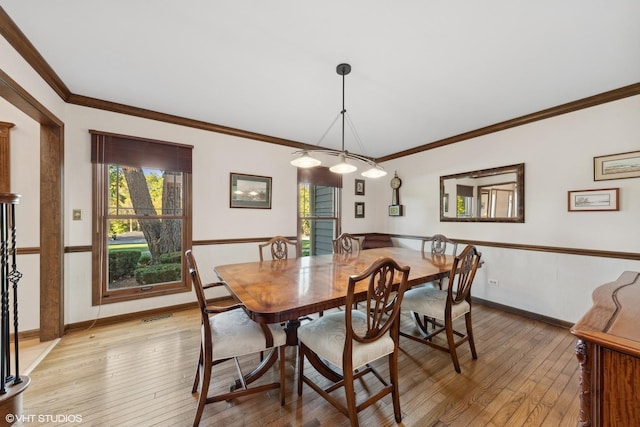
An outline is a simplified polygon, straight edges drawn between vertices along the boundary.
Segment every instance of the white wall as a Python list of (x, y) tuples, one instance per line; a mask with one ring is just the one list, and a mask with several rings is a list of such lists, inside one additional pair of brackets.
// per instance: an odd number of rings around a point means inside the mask
[[(16, 208), (17, 248), (38, 248), (40, 244), (40, 228), (39, 224), (40, 212), (40, 170), (39, 165), (40, 125), (4, 99), (0, 97), (0, 121), (8, 122), (16, 125), (10, 130), (11, 182), (11, 192), (22, 195)], [(0, 68), (21, 86), (25, 88), (55, 115), (61, 119), (65, 104), (57, 95), (15, 51), (4, 38), (0, 37)], [(20, 331), (39, 329), (40, 290), (40, 255), (29, 254), (17, 256), (17, 268), (23, 275), (18, 283), (19, 325)]]
[[(640, 211), (640, 179), (593, 182), (593, 156), (640, 150), (640, 96), (626, 99), (391, 161), (384, 165), (391, 175), (379, 180), (366, 180), (365, 196), (354, 196), (354, 175), (344, 178), (343, 203), (343, 232), (379, 232), (423, 236), (439, 232), (452, 238), (640, 253), (640, 227), (636, 226)], [(1, 37), (0, 67), (65, 123), (65, 193), (64, 208), (65, 246), (82, 246), (91, 244), (91, 200), (90, 129), (194, 145), (194, 201), (193, 240), (201, 240), (296, 234), (296, 170), (288, 164), (293, 150), (289, 148), (72, 105), (65, 105)], [(640, 270), (640, 262), (529, 251), (481, 247), (485, 261), (474, 290), (475, 296), (566, 321), (576, 321), (590, 305), (590, 294), (596, 286), (615, 279), (624, 270)], [(439, 175), (525, 162), (526, 218), (525, 224), (443, 223), (439, 221)], [(12, 173), (14, 191), (23, 193), (20, 215), (19, 247), (38, 246), (39, 214), (38, 162), (39, 126), (0, 98), (0, 120), (17, 123), (12, 135)], [(193, 301), (195, 297), (190, 293), (91, 307), (91, 253), (68, 253), (64, 258), (65, 316), (66, 324)], [(272, 210), (230, 209), (228, 192), (230, 171), (273, 177), (273, 206)], [(26, 275), (21, 285), (21, 302), (20, 330), (36, 329), (39, 325), (38, 299), (39, 279), (39, 256), (25, 255), (18, 260)], [(567, 190), (620, 187), (621, 211), (567, 213)], [(214, 265), (257, 259), (256, 244), (198, 246), (193, 248), (206, 281), (216, 280), (212, 269)], [(392, 202), (389, 181), (396, 169), (403, 182), (400, 199), (405, 208), (405, 217), (387, 217), (387, 206)], [(354, 219), (354, 201), (365, 201), (365, 219)], [(71, 221), (71, 209), (83, 209), (83, 221)], [(416, 240), (398, 239), (399, 244), (418, 248)], [(488, 278), (499, 280), (498, 288), (485, 286)]]
[[(16, 126), (10, 129), (11, 185), (11, 192), (21, 195), (19, 203), (16, 207), (16, 225), (17, 247), (22, 248), (28, 247), (33, 248), (39, 247), (39, 225), (40, 211), (39, 188), (40, 172), (38, 164), (38, 158), (32, 159), (32, 153), (39, 153), (39, 125), (7, 102), (4, 98), (0, 98), (0, 121), (12, 123)], [(18, 255), (17, 260), (18, 269), (23, 275), (18, 284), (19, 325), (21, 330), (31, 330), (39, 328), (39, 306), (40, 256), (32, 255)], [(27, 163), (23, 163), (25, 159), (30, 159)]]
[[(297, 171), (288, 164), (293, 149), (246, 139), (163, 123), (69, 104), (65, 117), (65, 213), (68, 246), (91, 245), (91, 196), (90, 129), (193, 145), (193, 241), (283, 235), (296, 235), (296, 190)], [(91, 257), (89, 253), (66, 255), (72, 260), (65, 267), (65, 323), (73, 323), (94, 318), (98, 314), (102, 317), (195, 301), (194, 293), (189, 293), (104, 305), (99, 309), (91, 306)], [(229, 207), (230, 172), (235, 172), (272, 177), (272, 209), (233, 209)], [(215, 280), (213, 266), (227, 263), (258, 260), (257, 244), (196, 246), (194, 251), (205, 282)], [(71, 221), (71, 209), (83, 209), (83, 221)]]
[[(401, 199), (407, 214), (401, 218), (384, 218), (378, 228), (383, 232), (407, 235), (426, 235), (441, 233), (451, 238), (569, 248), (640, 253), (640, 178), (602, 181), (593, 181), (593, 160), (595, 156), (640, 150), (640, 95), (597, 106), (388, 162), (385, 166), (388, 170), (396, 170), (403, 181)], [(616, 279), (623, 270), (640, 271), (640, 261), (568, 255), (551, 253), (481, 247), (485, 263), (474, 286), (473, 294), (478, 297), (569, 322), (575, 322), (591, 306), (591, 292), (597, 286)], [(439, 222), (439, 176), (525, 162), (525, 224)], [(604, 212), (567, 212), (567, 191), (596, 188), (620, 188), (620, 211)], [(487, 287), (488, 278), (499, 280), (498, 287)], [(375, 209), (384, 211), (389, 201), (383, 199)], [(405, 239), (400, 244), (411, 246), (416, 243)]]

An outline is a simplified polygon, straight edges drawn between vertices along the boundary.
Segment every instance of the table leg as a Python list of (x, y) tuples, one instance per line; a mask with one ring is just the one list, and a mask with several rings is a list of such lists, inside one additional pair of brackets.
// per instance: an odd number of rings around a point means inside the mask
[(291, 320), (286, 323), (285, 330), (287, 338), (286, 339), (286, 344), (290, 346), (298, 346), (297, 330), (300, 325), (300, 319), (295, 320)]

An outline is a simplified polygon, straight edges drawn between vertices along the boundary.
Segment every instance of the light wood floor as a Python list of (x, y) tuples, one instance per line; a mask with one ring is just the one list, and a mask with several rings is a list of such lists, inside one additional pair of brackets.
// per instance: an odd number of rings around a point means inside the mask
[[(31, 338), (27, 339), (21, 339), (19, 345), (20, 375), (30, 375), (31, 372), (55, 346), (59, 341), (59, 339), (50, 341), (42, 342), (37, 338)], [(13, 356), (13, 342), (10, 348), (11, 353)]]
[[(400, 372), (401, 403), (404, 426), (576, 426), (578, 419), (578, 364), (573, 352), (575, 340), (567, 330), (481, 306), (474, 305), (474, 329), (479, 360), (473, 361), (467, 344), (459, 348), (462, 373), (456, 374), (448, 354), (421, 345), (401, 337)], [(175, 312), (171, 317), (134, 321), (67, 334), (30, 374), (32, 382), (24, 397), (24, 415), (58, 415), (56, 426), (187, 426), (192, 424), (196, 402), (191, 390), (198, 354), (200, 326), (198, 311)], [(287, 348), (286, 406), (280, 408), (278, 391), (245, 397), (231, 402), (220, 402), (206, 405), (201, 426), (345, 426), (349, 424), (345, 417), (305, 385), (302, 398), (297, 396), (295, 378), (295, 348)], [(392, 405), (388, 397), (360, 413), (360, 423), (364, 426), (395, 426)], [(216, 385), (225, 388), (236, 373), (231, 363), (222, 366), (222, 379)], [(374, 389), (376, 379), (372, 377), (358, 385), (358, 391), (364, 393)], [(20, 426), (53, 425), (32, 420)], [(404, 328), (414, 327), (408, 317), (403, 317)], [(381, 373), (386, 374), (385, 363), (378, 363)], [(269, 374), (277, 378), (276, 368)], [(306, 370), (313, 372), (307, 363)]]

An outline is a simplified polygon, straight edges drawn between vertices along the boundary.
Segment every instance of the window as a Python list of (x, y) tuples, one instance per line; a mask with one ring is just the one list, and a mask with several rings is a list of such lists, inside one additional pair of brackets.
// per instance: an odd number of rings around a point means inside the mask
[(456, 207), (457, 217), (462, 218), (468, 218), (473, 216), (473, 195), (474, 187), (465, 185), (457, 185)]
[(317, 167), (309, 169), (298, 169), (298, 227), (297, 240), (300, 246), (299, 251), (301, 256), (328, 254), (333, 252), (332, 240), (339, 234), (340, 226), (340, 202), (340, 190), (342, 186), (341, 176), (331, 173), (328, 168)]
[(186, 291), (190, 290), (183, 254), (191, 245), (191, 146), (183, 145), (92, 131), (92, 159), (94, 174), (94, 226), (96, 231), (93, 241), (93, 304), (116, 302)]

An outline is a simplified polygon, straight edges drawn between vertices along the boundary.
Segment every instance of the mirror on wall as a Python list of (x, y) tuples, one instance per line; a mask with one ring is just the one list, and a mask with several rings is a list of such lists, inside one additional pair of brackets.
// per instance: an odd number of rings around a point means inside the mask
[(524, 222), (524, 163), (520, 164), (467, 172), (440, 177), (440, 221), (479, 222)]

